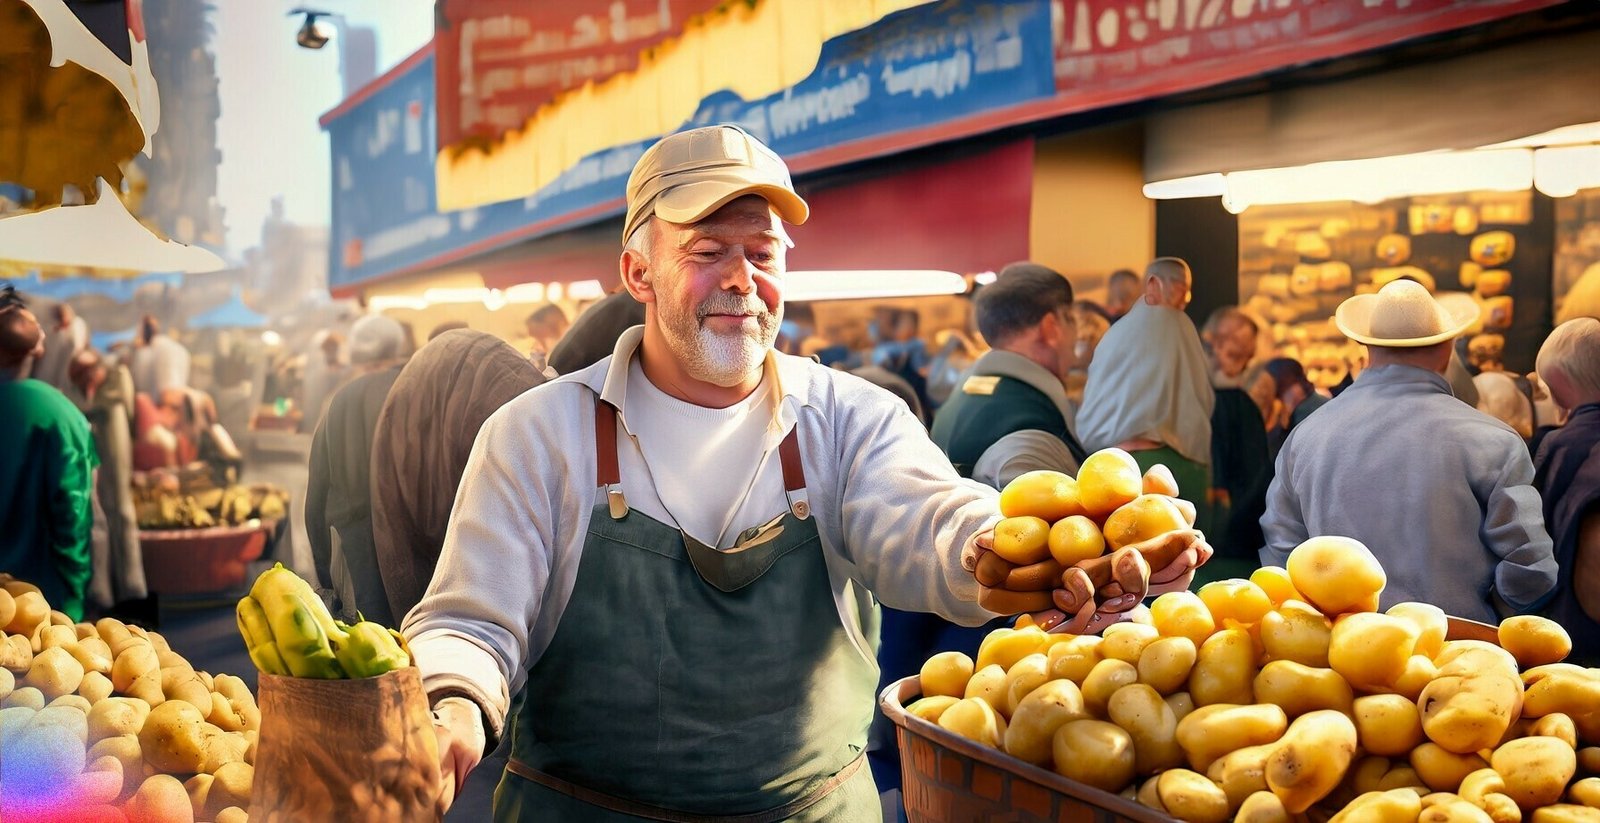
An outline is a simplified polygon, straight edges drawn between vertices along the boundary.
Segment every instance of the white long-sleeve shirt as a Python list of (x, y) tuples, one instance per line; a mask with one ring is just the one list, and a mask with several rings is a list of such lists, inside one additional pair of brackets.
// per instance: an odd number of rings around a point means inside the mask
[[(622, 410), (618, 451), (622, 488), (632, 509), (671, 524), (654, 491), (656, 484), (696, 484), (673, 466), (646, 466), (627, 418), (627, 368), (610, 366), (631, 361), (643, 336), (639, 326), (623, 334), (610, 358), (527, 392), (498, 411), (482, 427), (464, 473), (435, 577), (403, 626), (429, 693), (458, 689), (479, 704), (496, 733), (502, 731), (512, 695), (525, 679), (527, 668), (547, 649), (573, 589), (592, 510), (603, 498), (595, 483), (594, 393)], [(755, 489), (735, 517), (731, 532), (762, 524), (787, 507), (776, 448), (789, 428), (798, 426), (809, 503), (818, 528), (840, 619), (865, 660), (875, 660), (864, 629), (875, 595), (884, 604), (901, 610), (934, 612), (963, 625), (978, 625), (994, 616), (976, 604), (978, 586), (959, 558), (974, 538), (999, 520), (997, 491), (960, 477), (900, 400), (864, 381), (796, 356), (771, 355), (764, 390), (774, 392), (776, 413), (765, 439)], [(619, 613), (619, 619), (661, 620), (669, 615)]]

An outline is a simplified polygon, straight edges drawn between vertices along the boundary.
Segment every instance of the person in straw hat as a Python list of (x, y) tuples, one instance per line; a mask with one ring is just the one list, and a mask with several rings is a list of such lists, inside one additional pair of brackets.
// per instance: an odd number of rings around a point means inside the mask
[[(997, 491), (960, 478), (903, 402), (860, 379), (772, 349), (783, 315), (788, 230), (810, 214), (780, 157), (740, 128), (714, 125), (668, 136), (643, 153), (628, 181), (620, 279), (645, 309), (645, 322), (622, 333), (610, 357), (517, 396), (484, 422), (467, 461), (434, 578), (403, 626), (435, 709), (446, 793), (476, 765), (490, 736), (511, 735), (510, 755), (494, 799), (494, 820), (593, 821), (706, 819), (873, 821), (881, 816), (880, 801), (863, 757), (875, 698), (878, 602), (975, 626), (990, 619), (972, 569), (999, 514)], [(1148, 577), (1185, 587), (1202, 549), (1187, 545), (1183, 557)]]
[(1375, 294), (1353, 296), (1338, 307), (1334, 321), (1346, 336), (1369, 347), (1369, 365), (1350, 387), (1292, 430), (1279, 456), (1262, 523), (1267, 545), (1260, 553), (1263, 564), (1283, 565), (1292, 549), (1311, 536), (1338, 535), (1359, 539), (1371, 549), (1388, 573), (1382, 608), (1404, 601), (1426, 601), (1455, 616), (1494, 623), (1502, 616), (1537, 609), (1553, 591), (1558, 574), (1551, 541), (1545, 529), (1531, 460), (1522, 438), (1507, 425), (1454, 398), (1444, 376), (1454, 340), (1476, 320), (1474, 308), (1440, 305), (1421, 284), (1402, 279), (1388, 284)]

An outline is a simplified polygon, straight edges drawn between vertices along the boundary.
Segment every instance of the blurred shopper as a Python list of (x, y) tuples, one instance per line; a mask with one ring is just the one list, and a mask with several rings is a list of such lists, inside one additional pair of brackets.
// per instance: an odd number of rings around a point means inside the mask
[(92, 571), (90, 543), (92, 522), (93, 473), (98, 460), (88, 421), (58, 389), (30, 377), (33, 365), (44, 352), (45, 333), (30, 310), (10, 302), (0, 310), (0, 420), (5, 421), (7, 447), (0, 449), (0, 568), (39, 587), (48, 603), (75, 621), (83, 619), (86, 590)]
[(1144, 472), (1159, 462), (1171, 469), (1183, 496), (1196, 502), (1199, 510), (1196, 527), (1210, 534), (1209, 512), (1201, 503), (1210, 484), (1211, 416), (1215, 400), (1208, 376), (1208, 363), (1195, 326), (1183, 311), (1188, 306), (1192, 276), (1186, 261), (1166, 256), (1152, 261), (1146, 269), (1143, 296), (1102, 338), (1089, 369), (1082, 407), (1077, 414), (1077, 433), (1088, 452), (1116, 446), (1130, 452)]
[(1269, 431), (1269, 447), (1274, 460), (1288, 434), (1314, 411), (1329, 402), (1329, 398), (1318, 392), (1307, 376), (1300, 362), (1291, 358), (1275, 358), (1264, 364), (1264, 370), (1273, 379), (1278, 412), (1270, 422)]
[(360, 613), (368, 619), (393, 626), (402, 615), (392, 615), (377, 564), (372, 525), (371, 454), (378, 418), (384, 403), (404, 364), (398, 359), (405, 346), (403, 329), (392, 319), (379, 315), (365, 315), (354, 324), (351, 335), (351, 361), (357, 375), (335, 393), (313, 437), (306, 497), (305, 522), (317, 577), (331, 608), (348, 620)]
[(1257, 350), (1258, 328), (1256, 321), (1235, 306), (1225, 306), (1215, 310), (1207, 322), (1212, 364), (1210, 375), (1216, 401), (1211, 416), (1211, 484), (1206, 500), (1211, 510), (1211, 543), (1217, 552), (1196, 578), (1204, 582), (1235, 577), (1246, 577), (1259, 566), (1258, 552), (1263, 543), (1260, 519), (1265, 510), (1265, 495), (1273, 473), (1266, 424), (1258, 405), (1247, 389), (1253, 371), (1249, 368)]
[(1113, 323), (1128, 313), (1140, 299), (1143, 293), (1139, 276), (1134, 271), (1127, 269), (1118, 269), (1109, 276), (1107, 284), (1107, 300), (1104, 308), (1109, 321)]
[(550, 303), (535, 310), (525, 320), (525, 329), (531, 340), (529, 355), (531, 362), (549, 379), (557, 375), (548, 368), (549, 355), (570, 328), (570, 323), (564, 311), (557, 305)]
[(1557, 594), (1546, 614), (1566, 627), (1574, 642), (1573, 661), (1590, 666), (1600, 664), (1600, 320), (1586, 316), (1566, 321), (1556, 328), (1541, 347), (1536, 360), (1537, 375), (1548, 387), (1553, 402), (1567, 415), (1565, 424), (1545, 436), (1535, 459), (1535, 486), (1542, 494), (1545, 523), (1553, 539), (1559, 575)]
[(586, 368), (611, 354), (617, 341), (627, 329), (645, 323), (645, 306), (625, 290), (618, 290), (597, 302), (582, 314), (551, 351), (548, 360), (549, 367), (559, 374), (566, 374)]
[(1523, 380), (1518, 376), (1504, 371), (1480, 371), (1472, 380), (1478, 395), (1477, 409), (1504, 422), (1515, 431), (1526, 441), (1532, 438), (1534, 408), (1529, 389), (1524, 389)]
[(900, 375), (881, 366), (870, 364), (851, 369), (850, 373), (874, 385), (887, 391), (903, 401), (919, 422), (926, 426), (928, 422), (926, 411), (914, 387)]
[(544, 378), (527, 358), (493, 335), (469, 330), (449, 331), (424, 346), (400, 372), (384, 402), (377, 421), (371, 455), (372, 528), (381, 580), (393, 617), (402, 618), (418, 603), (432, 578), (444, 540), (450, 514), (476, 434), (490, 415), (519, 394), (544, 382)]
[(76, 355), (89, 346), (89, 329), (87, 324), (65, 301), (52, 306), (51, 313), (53, 323), (45, 338), (45, 352), (34, 368), (34, 377), (69, 395), (73, 390), (69, 374), (70, 365)]
[(349, 367), (346, 360), (344, 338), (335, 331), (321, 331), (312, 337), (313, 350), (306, 358), (302, 379), (302, 416), (299, 426), (302, 432), (314, 431), (335, 391), (349, 376)]
[(1353, 296), (1339, 306), (1335, 318), (1339, 331), (1369, 348), (1370, 364), (1346, 391), (1294, 428), (1280, 454), (1262, 522), (1267, 546), (1260, 552), (1263, 565), (1283, 565), (1292, 550), (1312, 535), (1343, 535), (1363, 541), (1382, 564), (1388, 576), (1381, 607), (1412, 599), (1433, 604), (1452, 615), (1494, 624), (1503, 616), (1539, 608), (1557, 584), (1557, 565), (1543, 519), (1531, 461), (1521, 437), (1504, 424), (1454, 399), (1444, 375), (1451, 355), (1451, 341), (1472, 324), (1476, 312), (1451, 311), (1434, 300), (1422, 285), (1401, 279), (1384, 286), (1377, 294)]
[(148, 595), (139, 540), (138, 520), (132, 493), (133, 450), (132, 435), (133, 380), (125, 367), (106, 364), (94, 350), (84, 350), (73, 359), (68, 375), (86, 404), (82, 409), (90, 425), (99, 462), (95, 483), (95, 495), (104, 519), (103, 531), (97, 526), (92, 546), (92, 572), (88, 592), (90, 602), (103, 612), (131, 600), (144, 600)]
[(934, 334), (934, 353), (928, 368), (927, 385), (927, 394), (934, 407), (930, 413), (943, 406), (964, 380), (966, 373), (976, 361), (982, 351), (969, 335), (968, 330), (959, 328), (946, 328)]
[(190, 383), (190, 353), (182, 343), (162, 332), (159, 321), (152, 315), (146, 314), (142, 318), (134, 352), (131, 358), (130, 368), (136, 391), (158, 398), (165, 390), (188, 388)]
[(927, 394), (927, 373), (932, 359), (927, 350), (926, 343), (920, 336), (920, 317), (916, 311), (908, 309), (886, 308), (874, 323), (874, 347), (868, 364), (881, 368), (897, 376), (911, 387), (918, 399), (918, 408), (930, 410), (933, 405)]
[(429, 331), (428, 342), (433, 341), (447, 332), (457, 330), (465, 330), (470, 328), (469, 324), (465, 321), (459, 320), (448, 320), (438, 324)]

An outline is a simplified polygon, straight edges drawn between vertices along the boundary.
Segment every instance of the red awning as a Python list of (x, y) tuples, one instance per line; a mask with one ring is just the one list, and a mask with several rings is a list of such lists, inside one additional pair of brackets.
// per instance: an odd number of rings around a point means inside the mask
[(892, 159), (876, 162), (846, 177), (800, 187), (812, 210), (808, 223), (790, 230), (797, 246), (788, 255), (788, 269), (798, 270), (936, 269), (967, 273), (994, 270), (1028, 256), (1034, 148), (1031, 136), (979, 152), (907, 161)]

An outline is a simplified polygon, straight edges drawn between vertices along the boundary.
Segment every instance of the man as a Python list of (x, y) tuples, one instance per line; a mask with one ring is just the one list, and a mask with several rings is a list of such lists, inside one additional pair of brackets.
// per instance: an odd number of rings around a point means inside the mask
[(1076, 323), (1072, 315), (1073, 295), (1070, 283), (1058, 273), (1034, 262), (1011, 263), (977, 298), (975, 308), (979, 330), (993, 348), (978, 359), (963, 384), (936, 416), (932, 432), (933, 441), (946, 453), (959, 473), (998, 489), (1025, 472), (1046, 468), (1074, 475), (1087, 453), (1073, 433), (1075, 412), (1064, 391), (1064, 380), (1075, 362)]
[(45, 342), (45, 352), (35, 367), (33, 376), (65, 393), (69, 391), (71, 384), (68, 374), (70, 364), (76, 355), (84, 350), (89, 344), (89, 331), (86, 322), (74, 312), (70, 305), (63, 302), (55, 305), (51, 311), (55, 326), (48, 332)]
[(93, 472), (98, 463), (87, 420), (59, 390), (29, 376), (34, 363), (44, 352), (44, 332), (28, 309), (13, 305), (0, 310), (0, 420), (6, 421), (8, 447), (0, 449), (0, 567), (21, 579), (37, 585), (51, 606), (77, 621), (83, 618), (85, 594), (91, 573), (90, 540), (92, 521)]
[(1249, 375), (1259, 374), (1248, 369), (1257, 349), (1258, 328), (1255, 320), (1233, 305), (1218, 308), (1207, 321), (1212, 358), (1211, 381), (1216, 399), (1211, 418), (1211, 484), (1207, 499), (1211, 509), (1210, 521), (1216, 532), (1211, 542), (1218, 552), (1202, 573), (1202, 581), (1247, 577), (1258, 566), (1257, 553), (1263, 541), (1259, 523), (1272, 470), (1265, 422), (1257, 404), (1248, 391)]
[(1600, 320), (1586, 317), (1571, 319), (1557, 327), (1541, 347), (1536, 360), (1537, 377), (1547, 385), (1555, 405), (1566, 415), (1566, 423), (1545, 436), (1536, 455), (1534, 485), (1542, 495), (1545, 522), (1553, 539), (1559, 576), (1556, 596), (1546, 614), (1567, 628), (1574, 642), (1573, 658), (1587, 665), (1600, 664)]
[[(1083, 405), (1077, 416), (1077, 433), (1088, 452), (1116, 446), (1130, 452), (1144, 472), (1161, 462), (1173, 472), (1181, 494), (1192, 500), (1202, 500), (1208, 486), (1214, 394), (1209, 381), (1207, 361), (1196, 329), (1183, 310), (1188, 306), (1192, 275), (1185, 260), (1165, 256), (1152, 261), (1145, 271), (1144, 296), (1102, 337), (1087, 375)], [(1202, 506), (1196, 526), (1206, 532), (1209, 516)]]
[(1120, 269), (1113, 272), (1109, 277), (1107, 285), (1107, 296), (1105, 311), (1108, 320), (1113, 323), (1129, 312), (1141, 297), (1141, 289), (1140, 278), (1130, 269)]
[[(624, 332), (609, 359), (520, 395), (486, 421), (469, 458), (435, 577), (404, 627), (436, 709), (446, 796), (483, 754), (485, 719), (493, 735), (512, 733), (511, 757), (496, 796), (495, 820), (586, 821), (767, 813), (775, 820), (876, 820), (880, 807), (869, 769), (860, 768), (874, 702), (876, 602), (975, 625), (993, 616), (974, 603), (981, 593), (969, 570), (998, 514), (996, 492), (958, 477), (902, 402), (856, 378), (771, 350), (781, 320), (787, 238), (784, 226), (809, 216), (781, 159), (735, 126), (714, 126), (671, 135), (644, 152), (628, 181), (621, 280), (646, 310), (645, 325)], [(522, 692), (516, 716), (507, 718), (512, 694)]]
[[(531, 339), (530, 358), (534, 365), (543, 372), (548, 368), (549, 355), (568, 330), (570, 324), (564, 312), (556, 304), (550, 303), (535, 310), (525, 320), (525, 329)], [(546, 373), (547, 378), (555, 377), (554, 372)]]
[(1335, 321), (1342, 334), (1369, 347), (1369, 365), (1348, 389), (1294, 429), (1280, 454), (1262, 522), (1266, 545), (1260, 554), (1263, 564), (1282, 565), (1293, 548), (1313, 535), (1343, 535), (1368, 545), (1388, 574), (1381, 607), (1412, 600), (1435, 604), (1451, 615), (1490, 623), (1540, 606), (1557, 585), (1557, 568), (1525, 444), (1509, 427), (1454, 398), (1445, 377), (1453, 340), (1475, 321), (1476, 308), (1451, 311), (1435, 301), (1422, 285), (1402, 279), (1385, 285), (1377, 294), (1353, 296), (1337, 308)]
[(1328, 402), (1329, 398), (1319, 393), (1307, 377), (1303, 367), (1297, 360), (1290, 358), (1275, 358), (1264, 364), (1264, 370), (1272, 378), (1279, 407), (1279, 415), (1274, 421), (1269, 434), (1269, 445), (1274, 458), (1280, 450), (1289, 433), (1313, 412)]
[(610, 354), (623, 331), (643, 323), (645, 318), (645, 306), (639, 302), (625, 289), (619, 289), (592, 305), (577, 318), (568, 333), (562, 336), (548, 355), (548, 368), (559, 374), (568, 374), (591, 366)]
[(160, 324), (154, 316), (147, 314), (142, 317), (138, 343), (129, 364), (137, 392), (157, 398), (170, 389), (185, 389), (189, 387), (190, 371), (190, 353), (180, 342), (162, 333)]
[(132, 442), (133, 386), (127, 368), (117, 364), (108, 364), (91, 348), (74, 356), (68, 373), (78, 395), (84, 399), (80, 408), (89, 422), (99, 466), (95, 473), (95, 497), (102, 515), (96, 519), (92, 547), (93, 572), (88, 596), (102, 612), (132, 601), (142, 601), (149, 597), (142, 560), (137, 513), (132, 494), (133, 446)]

